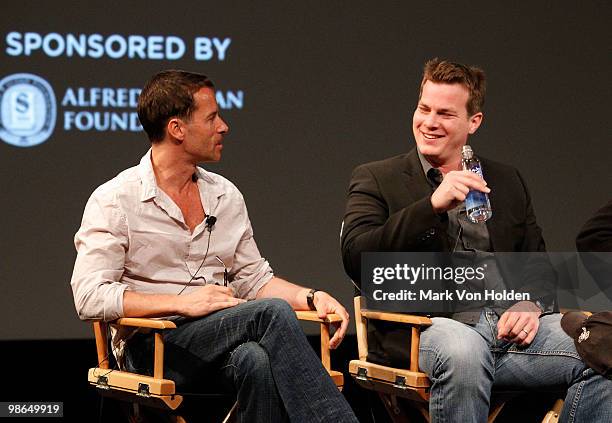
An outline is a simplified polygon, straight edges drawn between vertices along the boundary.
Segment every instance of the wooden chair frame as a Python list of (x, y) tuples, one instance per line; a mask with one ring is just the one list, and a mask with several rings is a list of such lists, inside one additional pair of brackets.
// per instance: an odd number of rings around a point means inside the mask
[[(361, 387), (378, 392), (393, 422), (409, 422), (396, 398), (405, 398), (412, 402), (426, 420), (430, 421), (428, 406), (430, 391), (430, 381), (427, 375), (418, 369), (418, 356), (421, 330), (431, 325), (432, 321), (428, 317), (397, 313), (374, 311), (363, 308), (363, 297), (357, 296), (354, 301), (359, 360), (352, 360), (349, 364), (349, 373)], [(407, 370), (378, 365), (367, 361), (368, 348), (367, 339), (367, 319), (381, 320), (405, 324), (411, 326), (411, 342), (410, 361), (407, 365)], [(499, 392), (492, 400), (488, 419), (488, 423), (492, 423), (500, 413), (506, 403), (515, 393)], [(563, 399), (558, 399), (544, 417), (541, 423), (557, 423), (563, 404)]]
[(88, 380), (91, 385), (99, 389), (100, 394), (125, 401), (132, 402), (156, 408), (175, 410), (182, 402), (183, 398), (176, 394), (174, 381), (163, 378), (163, 369), (164, 351), (163, 332), (177, 327), (172, 321), (139, 318), (121, 318), (111, 323), (118, 326), (153, 329), (154, 343), (154, 369), (152, 377), (115, 369), (110, 369), (110, 354), (108, 350), (108, 323), (99, 321), (93, 322), (93, 326), (96, 342), (98, 362), (98, 367), (89, 369)]
[[(422, 415), (429, 421), (428, 404), (430, 393), (430, 380), (426, 374), (418, 370), (418, 355), (421, 329), (431, 325), (431, 321), (428, 317), (397, 313), (374, 311), (362, 308), (363, 297), (358, 296), (354, 298), (355, 317), (359, 359), (350, 361), (349, 366), (349, 372), (359, 386), (378, 392), (393, 422), (408, 422), (407, 417), (403, 414), (400, 406), (397, 401), (397, 397), (405, 398), (413, 402)], [(372, 319), (407, 324), (411, 329), (411, 343), (410, 360), (405, 369), (394, 368), (373, 363), (367, 361), (368, 348), (367, 337), (367, 319)]]
[(316, 311), (296, 311), (296, 315), (299, 320), (320, 323), (320, 352), (322, 364), (338, 388), (338, 389), (342, 391), (344, 383), (344, 376), (342, 372), (336, 371), (331, 369), (331, 360), (329, 343), (330, 341), (330, 330), (331, 326), (340, 323), (342, 320), (340, 316), (336, 314), (328, 314), (325, 319), (320, 319), (318, 316)]
[[(99, 394), (135, 404), (136, 409), (140, 405), (173, 411), (179, 407), (183, 400), (182, 396), (177, 394), (174, 381), (163, 378), (164, 348), (163, 335), (165, 331), (174, 329), (176, 326), (173, 321), (144, 318), (121, 318), (109, 323), (118, 326), (140, 328), (145, 328), (151, 330), (154, 337), (154, 353), (153, 376), (147, 376), (135, 373), (110, 368), (110, 354), (108, 350), (108, 322), (94, 321), (93, 326), (97, 351), (98, 365), (88, 370), (88, 380), (91, 385), (98, 389)], [(299, 320), (320, 323), (320, 339), (322, 364), (338, 388), (342, 390), (344, 382), (344, 377), (342, 373), (331, 369), (331, 364), (329, 343), (330, 339), (330, 329), (332, 325), (342, 320), (337, 314), (328, 314), (325, 319), (320, 319), (315, 311), (296, 311), (296, 315)], [(223, 422), (230, 421), (235, 410), (234, 406)], [(173, 416), (177, 423), (186, 422), (181, 416)]]

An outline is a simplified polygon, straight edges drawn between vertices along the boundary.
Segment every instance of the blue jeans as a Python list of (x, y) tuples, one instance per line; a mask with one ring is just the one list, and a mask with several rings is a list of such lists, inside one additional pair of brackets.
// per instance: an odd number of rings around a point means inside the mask
[[(291, 307), (286, 301), (278, 299), (264, 299), (249, 302), (217, 312), (195, 320), (179, 321), (176, 329), (167, 332), (165, 336), (165, 356), (164, 377), (175, 381), (178, 392), (195, 389), (202, 391), (215, 391), (223, 386), (229, 386), (238, 399), (238, 422), (280, 422), (289, 420), (293, 422), (358, 422), (348, 404), (331, 379), (308, 342)], [(130, 368), (151, 370), (152, 366), (152, 337), (138, 336), (128, 341), (126, 351), (126, 364)]]
[(421, 334), (419, 367), (430, 376), (432, 383), (429, 409), (432, 422), (486, 422), (489, 408), (492, 389), (509, 390), (567, 390), (564, 407), (560, 417), (560, 422), (612, 422), (612, 382), (585, 366), (575, 349), (573, 341), (560, 327), (560, 314), (541, 316), (538, 332), (532, 343), (526, 347), (520, 347), (503, 340), (496, 340), (498, 316), (486, 308), (481, 314), (479, 322), (473, 327), (451, 319), (438, 317), (432, 319), (433, 324)]

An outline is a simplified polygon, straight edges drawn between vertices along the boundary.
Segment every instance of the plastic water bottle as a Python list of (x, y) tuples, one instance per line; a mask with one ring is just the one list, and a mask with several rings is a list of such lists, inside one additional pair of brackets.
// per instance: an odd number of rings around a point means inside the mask
[[(466, 213), (469, 220), (474, 223), (483, 223), (492, 217), (492, 211), (488, 195), (483, 192), (475, 190), (470, 190), (465, 200)], [(480, 161), (474, 154), (472, 148), (468, 145), (464, 145), (462, 151), (462, 166), (463, 170), (468, 170), (477, 174), (483, 179), (483, 174)]]

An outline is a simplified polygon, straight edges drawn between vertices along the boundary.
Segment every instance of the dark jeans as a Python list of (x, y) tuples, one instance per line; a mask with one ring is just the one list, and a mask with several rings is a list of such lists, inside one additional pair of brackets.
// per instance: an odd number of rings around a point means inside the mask
[[(238, 421), (275, 422), (289, 420), (293, 422), (357, 422), (356, 418), (348, 404), (329, 376), (308, 342), (289, 304), (281, 299), (263, 299), (249, 302), (217, 312), (199, 319), (177, 322), (177, 329), (168, 331), (165, 336), (165, 356), (164, 377), (176, 381), (177, 392), (195, 390), (213, 392), (229, 385), (238, 396)], [(152, 369), (152, 336), (138, 335), (128, 342), (126, 350), (126, 365), (132, 369)]]

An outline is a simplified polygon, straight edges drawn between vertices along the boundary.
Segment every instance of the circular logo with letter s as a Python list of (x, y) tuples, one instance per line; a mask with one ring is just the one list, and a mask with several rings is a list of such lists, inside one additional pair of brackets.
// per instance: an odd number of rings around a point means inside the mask
[(6, 77), (0, 80), (0, 138), (7, 143), (19, 147), (31, 147), (42, 143), (48, 139), (54, 130), (56, 119), (57, 110), (55, 94), (47, 81), (35, 75), (26, 73), (18, 73)]

